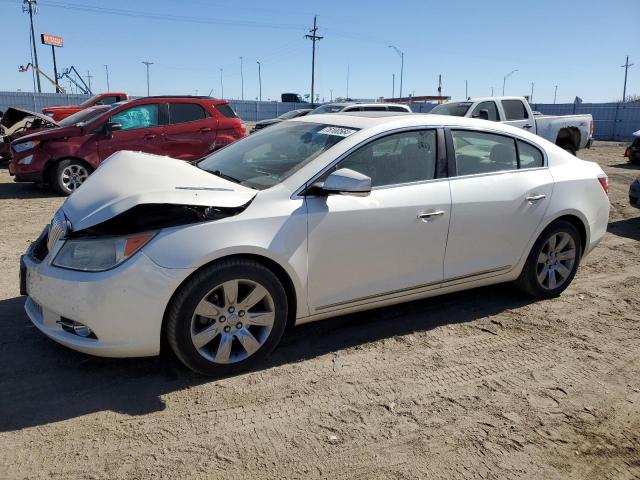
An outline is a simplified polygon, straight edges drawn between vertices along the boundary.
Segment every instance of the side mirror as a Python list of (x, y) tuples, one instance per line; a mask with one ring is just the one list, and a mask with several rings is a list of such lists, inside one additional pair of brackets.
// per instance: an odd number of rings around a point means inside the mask
[(371, 178), (365, 175), (350, 169), (342, 168), (331, 173), (322, 184), (313, 184), (307, 193), (310, 194), (328, 195), (335, 194), (345, 195), (366, 196), (371, 192)]
[(111, 138), (114, 131), (118, 131), (122, 130), (122, 124), (114, 122), (107, 122), (105, 125), (105, 132), (107, 136), (107, 137)]
[(482, 109), (477, 113), (479, 114), (473, 115), (473, 118), (479, 118), (485, 120), (489, 120), (489, 113), (487, 109)]

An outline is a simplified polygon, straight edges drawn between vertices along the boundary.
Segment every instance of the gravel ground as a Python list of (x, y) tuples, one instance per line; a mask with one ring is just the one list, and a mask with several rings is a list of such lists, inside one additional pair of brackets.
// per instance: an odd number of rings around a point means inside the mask
[(571, 287), (558, 299), (534, 302), (506, 286), (494, 286), (298, 327), (288, 333), (268, 364), (255, 372), (220, 380), (203, 379), (186, 371), (173, 358), (117, 360), (90, 357), (66, 349), (45, 338), (27, 321), (17, 283), (19, 256), (63, 201), (29, 185), (13, 184), (4, 166), (0, 170), (0, 415), (0, 478), (292, 478), (441, 478), (640, 479), (640, 211), (628, 206), (628, 184), (640, 172), (627, 164), (620, 143), (599, 143), (579, 156), (599, 162), (610, 176), (612, 208), (609, 231), (600, 246), (584, 261)]

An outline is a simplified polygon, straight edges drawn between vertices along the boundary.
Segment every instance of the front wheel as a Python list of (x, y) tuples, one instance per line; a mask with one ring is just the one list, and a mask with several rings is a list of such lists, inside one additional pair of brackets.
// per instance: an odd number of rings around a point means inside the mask
[(57, 163), (52, 170), (51, 186), (59, 193), (63, 195), (69, 195), (79, 188), (87, 179), (91, 172), (90, 169), (84, 162), (74, 159), (65, 159)]
[(253, 367), (273, 350), (282, 336), (287, 322), (287, 302), (286, 293), (277, 276), (261, 264), (247, 259), (236, 259), (221, 262), (205, 268), (187, 281), (176, 294), (167, 312), (166, 335), (168, 342), (178, 358), (189, 368), (204, 375), (227, 375)]
[(557, 296), (569, 286), (576, 273), (582, 255), (580, 236), (575, 227), (569, 222), (560, 220), (547, 227), (540, 236), (534, 245), (516, 284), (523, 291), (537, 298), (549, 298)]

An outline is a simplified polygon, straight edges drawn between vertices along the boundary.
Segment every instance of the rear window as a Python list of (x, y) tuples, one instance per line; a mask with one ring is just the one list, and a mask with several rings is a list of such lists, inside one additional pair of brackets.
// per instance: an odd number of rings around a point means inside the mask
[(406, 112), (409, 111), (405, 108), (398, 106), (389, 106), (388, 109), (389, 111), (398, 112)]
[(507, 120), (520, 120), (528, 118), (528, 113), (525, 107), (523, 102), (519, 100), (503, 100), (501, 101)]
[(191, 122), (201, 120), (207, 117), (207, 114), (201, 105), (193, 103), (170, 103), (169, 106), (170, 124), (175, 124)]
[(238, 118), (238, 117), (232, 108), (227, 104), (216, 104), (218, 105), (214, 105), (214, 106), (219, 113), (228, 118)]
[(473, 102), (454, 102), (438, 105), (429, 112), (433, 114), (456, 116), (463, 117), (467, 112), (471, 106)]

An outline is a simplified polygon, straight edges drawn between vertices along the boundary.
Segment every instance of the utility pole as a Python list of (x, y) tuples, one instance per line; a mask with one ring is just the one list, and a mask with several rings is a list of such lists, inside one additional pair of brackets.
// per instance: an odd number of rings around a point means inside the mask
[(224, 94), (223, 77), (223, 70), (224, 69), (220, 68), (220, 76), (221, 94), (221, 99), (224, 99)]
[(32, 47), (33, 54), (35, 65), (38, 93), (42, 93), (41, 85), (37, 53), (33, 21), (33, 14), (37, 13), (37, 0), (23, 0), (23, 12), (28, 13), (30, 21), (30, 28)]
[(635, 64), (629, 64), (629, 58), (627, 55), (625, 65), (620, 66), (625, 69), (625, 73), (624, 82), (623, 93), (622, 102), (623, 104), (626, 100), (626, 95), (627, 79), (627, 75), (629, 67), (633, 66)]
[(557, 93), (558, 85), (555, 85), (554, 98), (554, 99), (553, 103), (556, 104)]
[(330, 89), (330, 100), (332, 103), (333, 99), (333, 91), (334, 90)]
[(88, 69), (87, 72), (87, 76), (89, 91), (92, 92), (91, 85), (91, 80), (93, 77), (94, 76), (90, 75), (90, 71)]
[(529, 103), (532, 103), (533, 101), (534, 86), (534, 82), (532, 82), (531, 85), (531, 94), (529, 99)]
[(107, 88), (107, 92), (110, 92), (109, 76), (108, 65), (105, 64), (104, 67), (105, 67), (106, 75)]
[(151, 95), (150, 94), (150, 89), (149, 84), (150, 86), (149, 75), (149, 69), (150, 65), (153, 65), (153, 62), (143, 61), (142, 63), (146, 65), (146, 69), (147, 87), (147, 96)]
[(240, 65), (241, 83), (241, 100), (244, 100), (244, 89), (243, 84), (244, 86), (243, 77), (243, 58), (244, 57), (240, 56)]
[(391, 98), (395, 98), (395, 73), (392, 73), (392, 94)]
[(347, 67), (347, 71), (346, 88), (346, 98), (349, 99), (349, 85), (350, 67), (348, 63)]
[(491, 90), (491, 95), (493, 98), (494, 94), (494, 88), (492, 85)]
[(397, 54), (401, 57), (401, 62), (400, 79), (400, 83), (399, 98), (402, 98), (403, 80), (403, 65), (404, 53), (397, 47), (393, 45), (389, 45), (389, 48), (391, 48), (395, 50)]
[(438, 90), (438, 96), (442, 96), (442, 81), (441, 74), (439, 74), (438, 83), (438, 87), (437, 92)]
[(260, 61), (257, 61), (258, 69), (259, 88), (259, 101), (262, 101), (261, 98), (262, 97), (261, 92), (261, 65)]
[(503, 81), (503, 85), (502, 94), (504, 97), (505, 93), (505, 90), (506, 80), (514, 73), (518, 71), (518, 69), (514, 69), (506, 75), (504, 76)]
[(465, 80), (465, 99), (466, 99), (470, 98), (468, 96), (468, 82), (469, 81)]
[(312, 40), (312, 62), (311, 85), (311, 101), (313, 105), (314, 99), (315, 75), (315, 58), (316, 42), (324, 38), (317, 35), (317, 26), (316, 17), (314, 14), (314, 22), (313, 27), (310, 31), (312, 35), (306, 34), (305, 38)]

